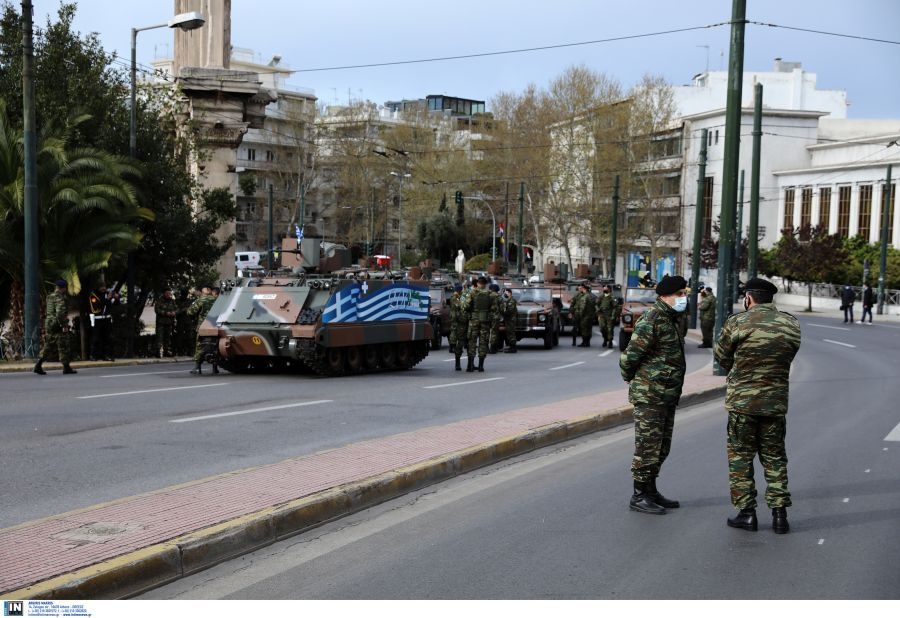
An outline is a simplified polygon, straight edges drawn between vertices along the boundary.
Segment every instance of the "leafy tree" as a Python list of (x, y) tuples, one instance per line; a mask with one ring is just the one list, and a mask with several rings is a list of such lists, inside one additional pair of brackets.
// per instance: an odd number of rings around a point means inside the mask
[(773, 249), (774, 262), (777, 267), (777, 272), (773, 273), (786, 279), (806, 283), (808, 290), (808, 311), (812, 311), (812, 290), (815, 283), (828, 282), (833, 284), (840, 275), (848, 253), (839, 234), (829, 235), (826, 228), (805, 226), (795, 229), (785, 229), (781, 238)]
[(446, 210), (420, 220), (417, 227), (417, 237), (419, 245), (427, 255), (437, 258), (441, 264), (452, 264), (455, 256), (462, 243), (457, 225)]

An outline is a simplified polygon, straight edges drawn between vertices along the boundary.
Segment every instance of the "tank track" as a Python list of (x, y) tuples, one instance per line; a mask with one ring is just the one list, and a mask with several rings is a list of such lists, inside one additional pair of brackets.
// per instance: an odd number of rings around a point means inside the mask
[(411, 369), (428, 355), (428, 341), (397, 342), (335, 348), (325, 348), (315, 344), (303, 346), (300, 351), (300, 360), (316, 374), (329, 377)]

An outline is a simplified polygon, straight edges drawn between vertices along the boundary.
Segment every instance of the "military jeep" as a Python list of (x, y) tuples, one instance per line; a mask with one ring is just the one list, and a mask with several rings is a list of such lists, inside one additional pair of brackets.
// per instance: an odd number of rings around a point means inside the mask
[(655, 288), (628, 287), (625, 291), (621, 315), (619, 337), (619, 348), (621, 352), (625, 350), (631, 338), (635, 325), (642, 316), (644, 312), (655, 304), (657, 297)]
[(552, 288), (540, 287), (523, 287), (521, 288), (510, 288), (517, 305), (516, 334), (516, 341), (528, 338), (542, 339), (546, 350), (559, 345), (559, 339), (561, 326), (560, 317), (560, 299), (554, 296)]

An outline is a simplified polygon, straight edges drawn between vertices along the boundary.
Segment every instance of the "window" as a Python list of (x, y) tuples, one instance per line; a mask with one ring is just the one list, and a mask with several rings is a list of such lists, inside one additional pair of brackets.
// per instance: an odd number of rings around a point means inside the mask
[(712, 214), (713, 192), (713, 177), (706, 177), (704, 183), (702, 209), (703, 207), (703, 238), (711, 238), (712, 232), (712, 223), (713, 219)]
[(803, 227), (811, 227), (812, 223), (811, 219), (812, 213), (812, 188), (803, 188), (801, 195), (801, 203), (800, 226)]
[(861, 185), (859, 192), (859, 205), (858, 228), (857, 235), (867, 242), (868, 242), (871, 227), (872, 201), (872, 195), (873, 185)]
[(787, 188), (785, 191), (783, 228), (785, 230), (793, 231), (794, 225), (794, 212), (795, 190), (794, 188)]
[[(888, 231), (887, 238), (887, 243), (893, 246), (894, 242), (893, 235), (896, 189), (896, 185), (892, 183), (890, 190), (888, 207), (888, 222), (887, 227)], [(880, 244), (882, 229), (879, 222), (879, 236), (877, 240)], [(882, 188), (883, 193), (887, 193), (886, 188)], [(883, 221), (883, 214), (880, 220)], [(885, 203), (882, 200), (882, 205)]]
[(719, 140), (719, 130), (716, 130), (715, 133), (715, 144), (718, 144)]
[(830, 219), (831, 199), (832, 191), (830, 187), (824, 187), (820, 189), (819, 218), (818, 225), (827, 232), (830, 224)]
[(839, 186), (838, 207), (838, 211), (837, 234), (844, 238), (849, 237), (850, 212), (851, 186)]
[(247, 151), (247, 160), (251, 161), (255, 161), (256, 159), (256, 150), (252, 148), (248, 148)]
[(275, 154), (272, 150), (267, 150), (266, 153), (266, 161), (269, 162), (274, 162), (275, 160)]

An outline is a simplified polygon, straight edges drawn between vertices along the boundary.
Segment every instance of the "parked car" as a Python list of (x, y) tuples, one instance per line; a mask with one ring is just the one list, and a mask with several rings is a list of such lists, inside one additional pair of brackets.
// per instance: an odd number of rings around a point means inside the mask
[(619, 333), (619, 349), (624, 352), (631, 338), (635, 325), (639, 320), (645, 311), (655, 304), (657, 297), (655, 288), (629, 287), (625, 291), (621, 315), (621, 321)]
[(510, 288), (517, 305), (516, 336), (517, 341), (530, 338), (543, 340), (545, 349), (550, 349), (559, 344), (560, 328), (560, 298), (554, 298), (552, 289), (544, 287), (523, 287), (521, 288)]

